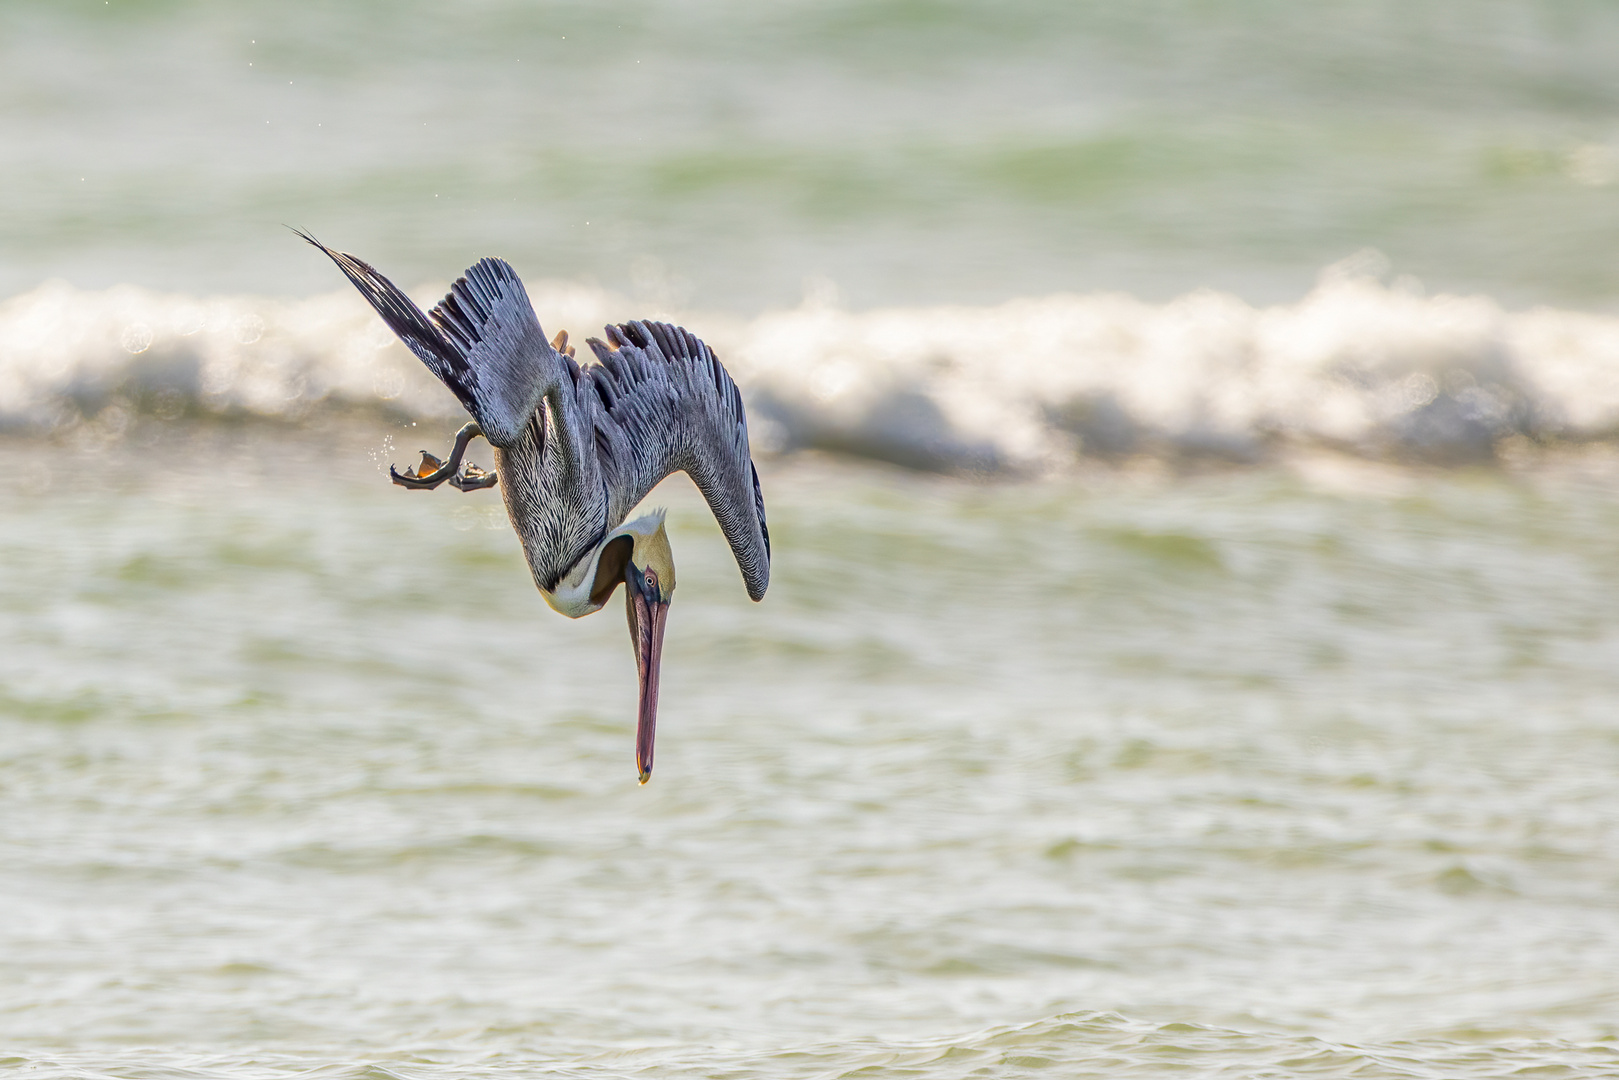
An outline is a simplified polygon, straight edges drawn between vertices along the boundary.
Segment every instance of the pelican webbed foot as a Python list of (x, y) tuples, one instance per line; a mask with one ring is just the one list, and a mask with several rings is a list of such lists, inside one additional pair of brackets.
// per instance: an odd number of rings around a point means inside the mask
[(467, 463), (461, 473), (451, 477), (449, 483), (463, 492), (493, 487), (498, 481), (498, 472), (484, 470), (474, 464)]
[(469, 462), (462, 469), (462, 460), (470, 440), (483, 434), (479, 424), (472, 422), (464, 426), (457, 434), (449, 458), (442, 461), (424, 449), (420, 465), (414, 470), (408, 466), (403, 473), (390, 465), (390, 477), (394, 483), (410, 489), (432, 490), (446, 481), (463, 492), (492, 487), (499, 481), (496, 471), (486, 471)]

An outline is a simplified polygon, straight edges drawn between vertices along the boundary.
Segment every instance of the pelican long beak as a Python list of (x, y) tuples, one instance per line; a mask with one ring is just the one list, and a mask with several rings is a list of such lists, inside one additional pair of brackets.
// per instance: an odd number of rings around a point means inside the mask
[(632, 560), (626, 569), (626, 597), (629, 628), (638, 668), (639, 690), (636, 761), (640, 783), (644, 785), (649, 780), (653, 767), (661, 651), (669, 601), (661, 598), (655, 572), (635, 567)]

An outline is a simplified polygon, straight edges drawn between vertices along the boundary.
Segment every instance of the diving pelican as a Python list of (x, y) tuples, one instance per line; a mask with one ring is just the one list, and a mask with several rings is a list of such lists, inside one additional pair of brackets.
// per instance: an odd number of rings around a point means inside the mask
[[(735, 384), (708, 347), (688, 331), (666, 323), (636, 321), (605, 327), (605, 340), (588, 339), (597, 361), (578, 364), (564, 330), (548, 343), (521, 281), (507, 262), (487, 257), (469, 268), (431, 312), (426, 313), (366, 262), (297, 233), (331, 258), (395, 333), (456, 396), (474, 419), (457, 433), (446, 461), (425, 452), (419, 469), (389, 470), (394, 481), (408, 488), (432, 489), (447, 481), (463, 491), (498, 485), (540, 594), (555, 611), (575, 619), (602, 609), (620, 583), (625, 584), (627, 616), (640, 682), (635, 760), (642, 785), (652, 772), (662, 639), (676, 578), (662, 511), (625, 521), (629, 513), (658, 482), (675, 471), (686, 471), (706, 499), (732, 550), (751, 600), (763, 598), (769, 579), (770, 544), (758, 474), (751, 460), (743, 403)], [(490, 474), (461, 461), (469, 442), (480, 435), (493, 446), (496, 468)]]

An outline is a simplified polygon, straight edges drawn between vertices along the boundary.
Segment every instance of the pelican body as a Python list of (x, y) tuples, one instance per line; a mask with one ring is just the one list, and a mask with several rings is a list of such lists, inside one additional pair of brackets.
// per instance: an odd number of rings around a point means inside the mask
[[(673, 560), (661, 510), (626, 522), (629, 512), (668, 474), (684, 470), (700, 489), (728, 541), (751, 600), (761, 600), (769, 582), (770, 544), (758, 474), (751, 460), (743, 401), (734, 383), (708, 346), (680, 326), (639, 321), (605, 327), (604, 338), (587, 340), (596, 360), (577, 363), (565, 331), (548, 341), (518, 276), (503, 259), (483, 259), (468, 270), (427, 314), (369, 264), (298, 233), (332, 259), (390, 327), (462, 403), (474, 420), (459, 431), (446, 462), (425, 452), (418, 470), (390, 471), (395, 482), (410, 488), (434, 488), (445, 482), (465, 491), (498, 485), (535, 582), (547, 605), (573, 619), (601, 610), (621, 583), (625, 586), (627, 615), (640, 683), (636, 747), (637, 772), (643, 785), (652, 773), (663, 631), (675, 584)], [(467, 444), (480, 434), (493, 446), (496, 468), (491, 474), (461, 463)]]

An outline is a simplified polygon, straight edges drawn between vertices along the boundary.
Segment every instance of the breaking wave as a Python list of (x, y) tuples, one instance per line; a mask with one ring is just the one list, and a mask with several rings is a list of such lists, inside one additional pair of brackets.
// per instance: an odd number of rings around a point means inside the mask
[[(749, 398), (756, 447), (768, 453), (817, 448), (930, 469), (1040, 471), (1065, 468), (1083, 459), (1174, 458), (1262, 461), (1290, 448), (1323, 447), (1378, 459), (1484, 463), (1522, 443), (1619, 441), (1619, 318), (1543, 308), (1512, 313), (1486, 297), (1426, 296), (1409, 280), (1389, 281), (1385, 262), (1368, 252), (1324, 271), (1317, 287), (1297, 303), (1258, 308), (1228, 295), (1200, 291), (1161, 305), (1113, 294), (1046, 296), (985, 307), (952, 306), (851, 312), (821, 299), (747, 320), (694, 312), (647, 312), (602, 289), (539, 281), (529, 290), (548, 333), (564, 327), (580, 338), (610, 320), (650, 315), (683, 322), (714, 345)], [(351, 291), (304, 299), (172, 296), (129, 286), (89, 292), (55, 281), (0, 304), (0, 425), (38, 432), (93, 431), (115, 439), (131, 422), (189, 417), (260, 417), (294, 423), (331, 409), (367, 409), (410, 419), (455, 421), (461, 409)]]

